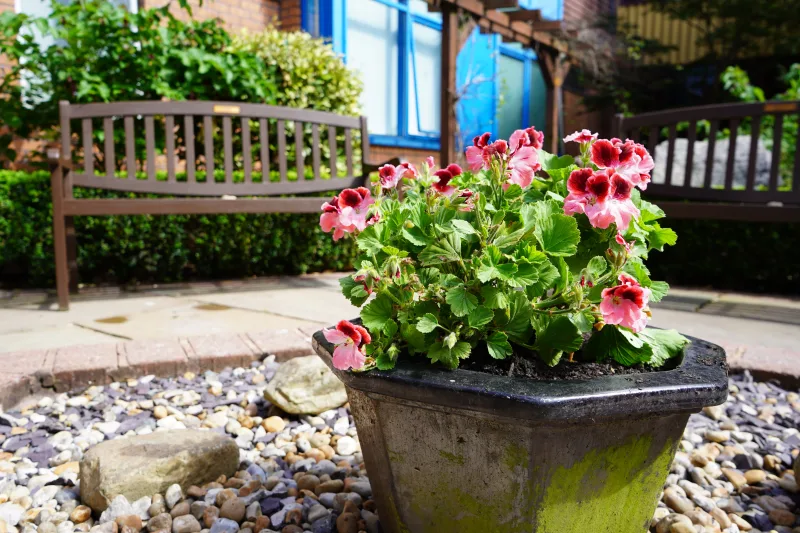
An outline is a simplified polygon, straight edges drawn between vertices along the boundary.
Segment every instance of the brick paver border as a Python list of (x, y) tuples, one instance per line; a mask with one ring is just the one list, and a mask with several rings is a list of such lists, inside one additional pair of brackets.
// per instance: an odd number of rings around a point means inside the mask
[[(159, 376), (173, 376), (188, 371), (220, 370), (226, 367), (247, 365), (251, 362), (274, 354), (279, 362), (312, 353), (310, 338), (317, 326), (306, 326), (299, 329), (278, 329), (236, 334), (221, 334), (170, 339), (136, 340), (105, 344), (70, 346), (55, 349), (0, 353), (0, 412), (13, 406), (29, 396), (41, 393), (60, 392), (79, 387), (105, 383), (152, 374)], [(800, 386), (800, 351), (755, 346), (725, 345), (729, 366), (732, 372), (748, 370), (760, 379), (778, 379), (786, 386)]]
[(172, 376), (188, 371), (220, 370), (226, 367), (244, 366), (273, 354), (280, 362), (298, 356), (311, 354), (310, 332), (290, 329), (276, 329), (239, 334), (221, 334), (168, 339), (137, 340), (91, 345), (68, 346), (55, 349), (0, 353), (0, 412), (10, 408), (29, 396), (49, 392), (62, 392), (70, 389), (149, 375)]

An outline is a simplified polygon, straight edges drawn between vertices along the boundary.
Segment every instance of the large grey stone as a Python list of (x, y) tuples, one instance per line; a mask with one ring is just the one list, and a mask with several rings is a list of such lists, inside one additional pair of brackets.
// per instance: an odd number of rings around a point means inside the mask
[(297, 414), (318, 414), (330, 409), (336, 408), (347, 402), (347, 395), (344, 386), (316, 355), (291, 359), (281, 365), (268, 385), (264, 393), (265, 398), (288, 413)]
[(143, 497), (164, 492), (170, 485), (178, 484), (185, 489), (192, 485), (200, 485), (215, 480), (221, 475), (232, 476), (239, 465), (239, 451), (234, 439), (212, 432), (197, 430), (180, 430), (155, 433), (102, 442), (87, 451), (80, 465), (80, 491), (82, 501), (98, 512), (104, 511), (116, 496), (123, 495), (130, 501), (136, 501)]
[[(733, 182), (735, 187), (743, 187), (746, 183), (749, 165), (751, 139), (750, 135), (739, 135), (736, 140), (733, 170)], [(724, 185), (725, 181), (730, 143), (730, 139), (717, 139), (715, 143), (712, 171), (712, 186), (719, 187)], [(702, 187), (705, 177), (708, 148), (708, 141), (696, 141), (694, 145), (691, 175), (691, 187)], [(684, 138), (675, 139), (671, 184), (679, 186), (685, 184), (688, 140)], [(755, 179), (756, 185), (768, 185), (772, 161), (772, 157), (763, 140), (759, 138), (756, 150)], [(668, 141), (663, 141), (655, 147), (655, 167), (652, 173), (653, 183), (665, 183), (668, 148)]]

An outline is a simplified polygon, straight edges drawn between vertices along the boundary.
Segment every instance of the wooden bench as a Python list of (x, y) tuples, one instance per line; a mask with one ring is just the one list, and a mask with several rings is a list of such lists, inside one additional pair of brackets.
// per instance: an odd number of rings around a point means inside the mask
[[(656, 161), (656, 167), (647, 190), (648, 196), (669, 199), (657, 202), (669, 216), (678, 218), (734, 220), (768, 222), (800, 222), (800, 134), (788, 154), (782, 154), (782, 142), (774, 142), (770, 150), (765, 150), (763, 142), (759, 140), (763, 121), (772, 121), (773, 139), (782, 139), (784, 117), (800, 113), (800, 101), (772, 101), (763, 103), (738, 103), (686, 108), (647, 113), (629, 117), (617, 114), (614, 121), (614, 136), (624, 139), (629, 138), (645, 145)], [(744, 122), (751, 130), (746, 175), (744, 183), (736, 186), (735, 179), (737, 137)], [(728, 146), (724, 167), (724, 182), (715, 184), (713, 178), (714, 172), (715, 146), (726, 141)], [(679, 125), (685, 126), (686, 154), (683, 168), (679, 168), (675, 161), (675, 148), (678, 137)], [(762, 174), (765, 183), (757, 184), (757, 167), (767, 160), (759, 161), (758, 152), (771, 154), (771, 162)], [(701, 142), (706, 151), (705, 166), (702, 172), (697, 172), (695, 150)], [(781, 157), (792, 153), (794, 158), (789, 172), (781, 172)], [(702, 120), (708, 128), (706, 140), (698, 141), (698, 125)], [(728, 140), (716, 139), (725, 127), (730, 131)], [(675, 183), (674, 175), (683, 173), (682, 183)], [(664, 159), (664, 147), (666, 151), (665, 165), (659, 165), (659, 158)], [(665, 140), (661, 132), (665, 127), (667, 131)], [(660, 155), (656, 148), (660, 143), (662, 148)]]
[[(83, 215), (131, 215), (261, 213), (318, 213), (324, 200), (319, 193), (364, 185), (370, 173), (380, 165), (369, 164), (369, 141), (366, 118), (343, 116), (325, 112), (232, 102), (183, 102), (139, 101), (72, 105), (68, 102), (60, 102), (60, 154), (52, 174), (52, 187), (57, 294), (60, 309), (68, 310), (70, 289), (77, 290), (77, 250), (72, 217)], [(75, 198), (72, 191), (75, 186), (121, 191), (170, 195), (164, 198)], [(73, 121), (80, 122), (76, 153), (82, 154), (82, 164), (73, 162)], [(306, 154), (294, 158), (297, 179), (292, 179), (287, 153), (293, 146), (296, 154)], [(221, 152), (215, 149), (214, 137), (222, 134)], [(124, 157), (118, 160), (115, 145), (124, 146)], [(287, 127), (294, 124), (293, 140), (287, 139)], [(222, 171), (215, 172), (215, 157), (222, 162)], [(157, 154), (156, 142), (164, 145), (163, 154)], [(357, 153), (356, 137), (360, 138), (360, 158)], [(101, 130), (103, 134), (102, 148), (98, 138)], [(329, 151), (324, 165), (323, 150)], [(276, 149), (270, 150), (271, 139)], [(278, 197), (302, 194), (307, 196)]]

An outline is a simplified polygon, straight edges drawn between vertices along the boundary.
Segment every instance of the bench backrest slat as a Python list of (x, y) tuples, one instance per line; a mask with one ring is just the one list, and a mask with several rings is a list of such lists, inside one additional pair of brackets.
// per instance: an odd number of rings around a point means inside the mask
[[(63, 160), (72, 160), (72, 135), (69, 124), (74, 119), (81, 122), (79, 147), (84, 156), (80, 170), (70, 164), (65, 174), (65, 194), (71, 194), (72, 185), (125, 191), (192, 196), (260, 196), (337, 190), (364, 182), (365, 161), (369, 148), (365, 117), (340, 116), (331, 113), (234, 102), (124, 102), (72, 105), (67, 102), (60, 103)], [(117, 157), (114, 130), (117, 119), (124, 124), (124, 158)], [(330, 177), (321, 172), (323, 144), (326, 132), (330, 154)], [(356, 168), (353, 130), (360, 130), (362, 163)], [(95, 121), (102, 121), (103, 146), (101, 150), (94, 147)], [(337, 166), (340, 153), (344, 156), (347, 175), (340, 177)], [(278, 177), (271, 176), (272, 150), (277, 154)], [(215, 176), (215, 165), (223, 166), (224, 177)], [(287, 141), (287, 128), (294, 128), (292, 144)], [(295, 158), (291, 171), (289, 165), (293, 146)], [(179, 180), (178, 172), (185, 169), (186, 180)], [(197, 175), (198, 169), (205, 170), (205, 180)], [(166, 180), (157, 173), (166, 167)], [(338, 142), (337, 135), (343, 135), (343, 146)], [(259, 161), (260, 169), (253, 164), (256, 157)], [(144, 170), (145, 180), (136, 174)]]
[[(641, 141), (647, 136), (647, 147), (656, 162), (648, 192), (661, 196), (689, 199), (729, 202), (760, 203), (780, 202), (788, 204), (800, 204), (800, 135), (796, 142), (796, 149), (792, 160), (783, 148), (784, 122), (787, 116), (800, 120), (800, 101), (774, 101), (761, 103), (725, 104), (670, 110), (627, 117), (620, 115), (615, 116), (613, 136)], [(766, 119), (768, 136), (762, 139)], [(749, 141), (742, 138), (749, 130)]]

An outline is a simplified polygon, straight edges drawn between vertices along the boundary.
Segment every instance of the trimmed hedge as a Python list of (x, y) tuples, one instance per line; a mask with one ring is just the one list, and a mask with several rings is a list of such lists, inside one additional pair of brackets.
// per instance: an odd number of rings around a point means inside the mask
[[(80, 216), (75, 218), (78, 247), (79, 274), (82, 283), (170, 282), (197, 279), (224, 279), (349, 269), (356, 251), (349, 241), (335, 242), (318, 228), (318, 214), (263, 214), (259, 215)], [(51, 287), (54, 283), (54, 269), (50, 177), (47, 172), (30, 173), (0, 170), (0, 278), (5, 285)], [(141, 197), (158, 197), (150, 195), (75, 188), (75, 196), (80, 198)]]
[[(318, 228), (318, 215), (265, 214), (261, 215), (204, 215), (76, 217), (79, 271), (83, 283), (166, 282), (199, 279), (230, 279), (263, 275), (293, 274), (351, 268), (355, 250), (349, 240), (336, 243)], [(800, 296), (800, 230), (796, 224), (756, 223), (672, 219), (667, 222), (680, 236), (677, 245), (657, 254), (649, 265), (653, 276), (677, 286), (712, 287), (716, 289)], [(50, 287), (54, 284), (50, 179), (47, 172), (32, 173), (0, 171), (0, 279), (5, 285)], [(91, 189), (75, 189), (76, 197), (139, 197), (152, 196)]]
[(787, 296), (800, 296), (800, 225), (788, 223), (761, 223), (747, 222), (667, 219), (667, 224), (679, 235), (677, 244), (656, 255), (648, 264), (654, 278), (663, 279), (676, 286), (695, 287), (704, 287), (750, 293), (765, 293)]

